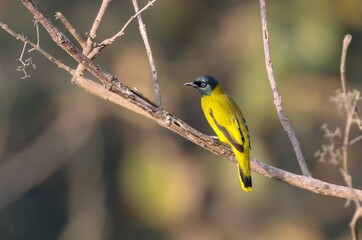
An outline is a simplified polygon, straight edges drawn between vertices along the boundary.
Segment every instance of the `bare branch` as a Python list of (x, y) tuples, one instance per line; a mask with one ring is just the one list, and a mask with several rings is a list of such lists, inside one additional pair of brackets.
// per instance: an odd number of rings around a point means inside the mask
[(90, 60), (91, 59), (100, 52), (106, 47), (113, 43), (117, 38), (121, 37), (124, 33), (129, 24), (140, 14), (144, 11), (148, 9), (149, 7), (153, 6), (153, 3), (157, 0), (151, 0), (153, 1), (149, 1), (142, 9), (132, 16), (129, 19), (124, 25), (119, 32), (118, 32), (112, 37), (104, 40), (95, 48), (93, 50), (89, 55)]
[(358, 208), (357, 208), (349, 225), (351, 231), (352, 239), (353, 240), (358, 240), (358, 227), (357, 227), (360, 217), (361, 219), (362, 213), (362, 208), (360, 207)]
[(344, 39), (343, 41), (343, 45), (341, 58), (340, 69), (341, 81), (343, 94), (346, 94), (346, 79), (345, 75), (346, 67), (346, 61), (347, 51), (352, 39), (352, 36), (349, 34), (347, 34)]
[(0, 21), (0, 27), (2, 28), (11, 35), (18, 40), (22, 41), (24, 43), (24, 47), (23, 50), (24, 52), (25, 45), (28, 44), (43, 55), (49, 60), (55, 64), (60, 68), (70, 73), (75, 70), (73, 69), (68, 66), (64, 64), (59, 60), (58, 60), (54, 57), (42, 49), (41, 47), (29, 40), (25, 37), (15, 32), (11, 29), (8, 26), (8, 25)]
[(346, 67), (345, 67), (348, 48), (350, 44), (352, 39), (351, 35), (347, 34), (344, 39), (343, 43), (340, 70), (342, 90), (342, 105), (347, 115), (343, 136), (342, 157), (342, 167), (340, 170), (342, 174), (344, 180), (347, 186), (349, 187), (352, 194), (352, 199), (354, 202), (356, 208), (350, 224), (349, 223), (352, 239), (354, 240), (358, 240), (358, 222), (362, 215), (362, 209), (361, 205), (360, 200), (355, 192), (353, 188), (352, 178), (348, 170), (348, 148), (350, 145), (350, 141), (349, 139), (351, 127), (354, 122), (358, 124), (355, 120), (356, 116), (360, 121), (357, 111), (357, 104), (360, 99), (360, 93), (357, 91), (351, 92), (347, 92), (346, 83), (346, 79), (345, 75)]
[[(145, 24), (143, 22), (141, 14), (140, 13), (137, 17), (139, 25), (139, 29), (145, 46), (150, 65), (151, 69), (151, 72), (153, 79), (154, 90), (156, 98), (156, 106), (157, 104), (159, 110), (162, 110), (162, 107), (160, 89), (158, 80), (158, 76), (157, 72), (152, 53), (151, 46), (150, 46), (148, 38)], [(140, 11), (138, 5), (137, 0), (132, 0), (133, 5), (136, 13)]]
[(93, 41), (96, 36), (96, 33), (100, 25), (102, 19), (109, 5), (111, 0), (103, 0), (101, 6), (89, 32), (87, 41), (85, 49), (83, 49), (83, 53), (86, 55), (88, 55), (93, 49)]
[(359, 136), (353, 139), (349, 142), (349, 146), (353, 145), (353, 144), (357, 143), (357, 142), (362, 140), (362, 135)]
[(343, 169), (348, 176), (348, 170), (347, 162), (348, 158), (347, 154), (348, 150), (349, 142), (350, 129), (352, 125), (353, 121), (354, 112), (358, 102), (358, 98), (356, 99), (354, 99), (350, 102), (346, 101), (345, 106), (347, 114), (348, 113), (347, 117), (344, 131), (343, 136), (343, 145), (342, 149), (343, 155)]
[[(40, 46), (40, 39), (39, 26), (38, 21), (34, 16), (33, 20), (34, 26), (36, 29), (37, 41), (36, 45), (39, 46)], [(30, 52), (36, 49), (33, 48), (27, 51)]]
[(62, 13), (58, 12), (56, 12), (55, 17), (60, 20), (67, 29), (71, 34), (77, 41), (83, 49), (85, 46), (85, 41), (81, 36), (75, 29), (69, 21), (64, 17)]
[(274, 99), (274, 103), (276, 107), (280, 121), (284, 129), (287, 133), (290, 140), (292, 144), (300, 167), (302, 172), (306, 176), (311, 176), (311, 173), (309, 171), (302, 152), (301, 149), (300, 144), (293, 129), (286, 116), (283, 109), (282, 102), (282, 98), (279, 93), (277, 84), (274, 76), (274, 72), (271, 57), (270, 51), (269, 36), (267, 24), (266, 4), (266, 0), (260, 0), (260, 8), (262, 24), (262, 28), (264, 48), (265, 59), (266, 67), (270, 84), (272, 89)]
[[(100, 25), (102, 19), (107, 9), (110, 2), (110, 0), (103, 0), (101, 6), (89, 32), (88, 37), (86, 43), (81, 47), (83, 48), (82, 53), (87, 56), (91, 59), (95, 58), (93, 57), (95, 56), (89, 57), (89, 55), (92, 51), (94, 48), (94, 38), (96, 37), (96, 33)], [(85, 66), (82, 66), (84, 65), (80, 63), (77, 67), (76, 71), (73, 75), (72, 79), (71, 80), (73, 84), (75, 80), (76, 80), (78, 76), (82, 76), (83, 75), (85, 70)]]
[(26, 59), (23, 59), (25, 50), (27, 45), (27, 43), (24, 43), (22, 50), (22, 51), (19, 58), (17, 59), (15, 59), (21, 63), (16, 69), (16, 71), (24, 72), (22, 73), (24, 74), (21, 78), (21, 79), (25, 79), (30, 77), (30, 76), (27, 72), (27, 67), (33, 67), (35, 69), (36, 67), (34, 63), (32, 62), (32, 58), (30, 57)]
[[(16, 68), (16, 71), (20, 71), (24, 74), (21, 78), (21, 79), (25, 79), (30, 77), (30, 76), (27, 72), (27, 67), (31, 67), (36, 70), (36, 66), (33, 62), (32, 58), (30, 57), (26, 59), (23, 59), (26, 47), (27, 47), (28, 42), (24, 42), (23, 48), (20, 56), (19, 59), (15, 59), (21, 63), (21, 65)], [(40, 44), (40, 38), (38, 22), (36, 18), (34, 16), (33, 21), (34, 25), (36, 29), (37, 41), (36, 46), (39, 46)], [(28, 53), (36, 49), (34, 48), (32, 48), (27, 51)], [(21, 36), (19, 35), (19, 37), (23, 37)]]

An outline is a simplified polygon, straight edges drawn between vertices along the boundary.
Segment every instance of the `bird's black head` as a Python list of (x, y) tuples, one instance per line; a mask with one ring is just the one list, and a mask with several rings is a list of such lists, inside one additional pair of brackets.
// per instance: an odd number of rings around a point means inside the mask
[(200, 91), (201, 95), (204, 96), (210, 95), (213, 90), (219, 83), (216, 79), (210, 76), (206, 75), (198, 77), (195, 81), (186, 83), (185, 82), (184, 86), (192, 86), (196, 88)]

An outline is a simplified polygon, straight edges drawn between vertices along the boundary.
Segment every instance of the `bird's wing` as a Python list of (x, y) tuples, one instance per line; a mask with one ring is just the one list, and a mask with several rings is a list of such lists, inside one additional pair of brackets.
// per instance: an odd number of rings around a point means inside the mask
[(219, 102), (218, 106), (213, 105), (216, 107), (210, 109), (209, 113), (216, 126), (223, 134), (230, 144), (240, 152), (244, 152), (245, 136), (247, 133), (246, 124), (244, 124), (242, 115), (239, 109), (234, 101), (227, 98), (223, 99), (225, 100)]

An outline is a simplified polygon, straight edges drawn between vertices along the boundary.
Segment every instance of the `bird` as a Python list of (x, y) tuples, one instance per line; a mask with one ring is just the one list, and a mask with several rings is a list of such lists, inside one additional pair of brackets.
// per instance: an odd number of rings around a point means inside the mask
[(250, 151), (251, 149), (249, 131), (244, 117), (236, 102), (224, 91), (219, 81), (212, 77), (207, 75), (203, 75), (194, 80), (195, 81), (185, 83), (184, 86), (191, 86), (199, 90), (201, 94), (201, 106), (204, 114), (209, 124), (212, 128), (221, 142), (230, 146), (237, 160), (239, 180), (241, 187), (244, 191), (249, 192), (252, 190), (252, 182), (250, 166)]

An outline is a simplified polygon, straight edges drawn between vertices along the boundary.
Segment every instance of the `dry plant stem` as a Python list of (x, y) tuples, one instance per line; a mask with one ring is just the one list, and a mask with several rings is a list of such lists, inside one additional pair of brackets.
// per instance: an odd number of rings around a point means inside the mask
[(348, 176), (348, 168), (347, 164), (348, 158), (348, 151), (349, 139), (350, 129), (352, 125), (353, 121), (354, 111), (358, 102), (354, 100), (352, 104), (354, 105), (350, 106), (345, 105), (346, 111), (348, 113), (344, 131), (343, 138), (342, 156), (343, 162), (343, 170)]
[[(38, 22), (36, 18), (34, 18), (34, 25), (36, 29), (37, 41), (36, 45), (39, 46), (40, 46), (40, 39), (39, 26)], [(30, 52), (34, 50), (34, 47), (33, 49), (31, 49), (27, 52)]]
[[(344, 36), (343, 44), (341, 58), (340, 71), (341, 81), (343, 96), (346, 97), (347, 90), (346, 83), (346, 78), (345, 74), (346, 70), (346, 61), (347, 51), (352, 39), (352, 35), (348, 34)], [(357, 107), (354, 110), (354, 117), (357, 123), (358, 127), (362, 130), (362, 123), (360, 115), (359, 115)]]
[(43, 55), (50, 61), (57, 65), (60, 68), (67, 71), (67, 72), (71, 72), (75, 70), (71, 68), (64, 64), (60, 61), (55, 58), (42, 49), (42, 48), (31, 41), (29, 40), (25, 37), (15, 32), (11, 29), (7, 25), (0, 21), (0, 27), (10, 34), (11, 35), (18, 40), (22, 41), (24, 43), (28, 44)]
[[(117, 93), (109, 91), (100, 84), (83, 77), (78, 77), (76, 84), (88, 92), (132, 111), (148, 118), (156, 122), (160, 125), (172, 131), (194, 143), (208, 150), (213, 153), (224, 157), (236, 164), (235, 158), (232, 152), (224, 146), (216, 142), (208, 136), (203, 134), (192, 128), (181, 120), (177, 118), (165, 111), (160, 112), (150, 105), (141, 101), (139, 96), (126, 87), (122, 86), (123, 89)], [(323, 181), (285, 171), (256, 160), (252, 158), (251, 163), (252, 170), (255, 172), (274, 179), (284, 182), (293, 186), (319, 194), (348, 199), (352, 198), (351, 190), (347, 187), (331, 184)], [(354, 189), (355, 193), (359, 200), (362, 200), (362, 190)], [(68, 68), (62, 68), (72, 75), (74, 71), (68, 71)], [(26, 41), (26, 38), (16, 38), (20, 41)], [(59, 64), (61, 62), (53, 61), (53, 63)], [(39, 52), (46, 56), (44, 51)], [(18, 35), (13, 35), (15, 38)]]
[(349, 142), (349, 146), (353, 145), (353, 144), (357, 143), (357, 142), (362, 140), (362, 135), (359, 136), (353, 139)]
[(25, 62), (24, 62), (23, 58), (25, 50), (26, 49), (27, 43), (24, 43), (20, 57), (17, 59), (15, 59), (21, 63), (21, 66), (18, 66), (16, 70), (19, 71), (23, 72), (24, 75), (20, 78), (22, 79), (25, 79), (30, 77), (31, 76), (27, 73), (26, 68), (29, 65)]
[(298, 140), (295, 133), (284, 112), (282, 104), (282, 99), (279, 93), (276, 81), (274, 76), (274, 72), (271, 59), (269, 39), (267, 23), (266, 4), (266, 0), (260, 0), (260, 7), (262, 24), (263, 38), (265, 59), (266, 67), (270, 84), (272, 89), (274, 99), (274, 103), (276, 107), (280, 121), (284, 129), (287, 133), (290, 140), (292, 144), (300, 167), (303, 175), (307, 176), (311, 176), (306, 163)]
[[(357, 209), (361, 208), (361, 206), (357, 195), (355, 195), (353, 187), (352, 180), (351, 176), (349, 175), (347, 161), (348, 163), (348, 155), (349, 137), (350, 131), (353, 121), (354, 112), (358, 101), (353, 101), (353, 105), (351, 106), (345, 106), (346, 110), (348, 113), (344, 131), (343, 136), (342, 158), (342, 167), (341, 172), (345, 182), (350, 189), (352, 195), (352, 199), (354, 202), (356, 207), (356, 211), (358, 210)], [(350, 109), (349, 111), (347, 110)]]
[(157, 0), (151, 0), (153, 1), (149, 1), (142, 9), (132, 16), (129, 19), (124, 25), (119, 32), (118, 32), (112, 37), (104, 40), (95, 48), (94, 48), (92, 52), (88, 55), (90, 59), (91, 59), (100, 52), (106, 47), (113, 43), (117, 38), (118, 38), (125, 34), (124, 33), (129, 24), (140, 14), (144, 11), (148, 9), (149, 7), (153, 6), (153, 3)]
[(340, 70), (341, 79), (342, 89), (344, 96), (346, 93), (346, 79), (345, 75), (346, 67), (346, 61), (347, 51), (352, 39), (352, 36), (349, 34), (347, 34), (344, 38), (343, 43), (341, 59)]
[(343, 106), (347, 115), (347, 117), (343, 136), (342, 159), (342, 167), (341, 172), (343, 177), (346, 184), (350, 189), (355, 205), (355, 211), (352, 219), (349, 224), (351, 235), (353, 240), (358, 240), (358, 222), (362, 215), (362, 208), (360, 202), (357, 195), (355, 194), (355, 190), (353, 189), (352, 178), (348, 170), (348, 148), (350, 144), (349, 138), (351, 127), (353, 123), (354, 119), (356, 113), (356, 109), (359, 99), (359, 95), (355, 96), (355, 99), (349, 101), (347, 98), (346, 77), (345, 76), (347, 51), (352, 39), (351, 35), (347, 34), (344, 39), (343, 43), (340, 68), (341, 82), (343, 94), (344, 102)]
[(353, 217), (349, 225), (350, 227), (351, 235), (353, 240), (357, 240), (358, 238), (358, 222), (359, 220), (362, 216), (362, 208), (360, 203), (361, 199), (360, 200), (355, 192), (355, 189), (353, 189), (352, 178), (348, 171), (348, 164), (347, 166), (348, 159), (348, 155), (349, 137), (350, 129), (352, 125), (353, 121), (354, 114), (357, 102), (359, 101), (355, 100), (354, 100), (352, 106), (345, 106), (346, 110), (348, 114), (344, 131), (343, 142), (342, 153), (343, 159), (343, 163), (342, 161), (343, 166), (341, 170), (342, 175), (346, 184), (349, 188), (352, 196), (352, 200), (354, 201), (355, 205), (355, 212)]
[[(151, 72), (153, 79), (154, 90), (156, 98), (156, 106), (157, 104), (159, 110), (162, 110), (161, 97), (159, 84), (158, 80), (158, 76), (151, 48), (148, 38), (145, 24), (144, 23), (141, 15), (140, 13), (137, 17), (137, 18), (139, 25), (139, 29), (145, 46), (150, 65), (151, 68)], [(137, 0), (132, 0), (133, 5), (136, 13), (140, 11), (138, 5)]]
[(357, 227), (360, 217), (361, 219), (362, 213), (362, 208), (360, 207), (358, 208), (357, 208), (349, 225), (351, 231), (352, 239), (353, 240), (358, 240), (358, 227)]
[(93, 41), (96, 36), (97, 31), (100, 25), (102, 19), (109, 5), (111, 0), (103, 0), (101, 6), (89, 32), (87, 41), (86, 46), (86, 47), (84, 50), (84, 54), (87, 55), (92, 51), (93, 47)]
[(56, 12), (55, 17), (60, 20), (67, 29), (71, 34), (77, 41), (83, 49), (85, 46), (85, 41), (75, 29), (72, 25), (60, 12)]

